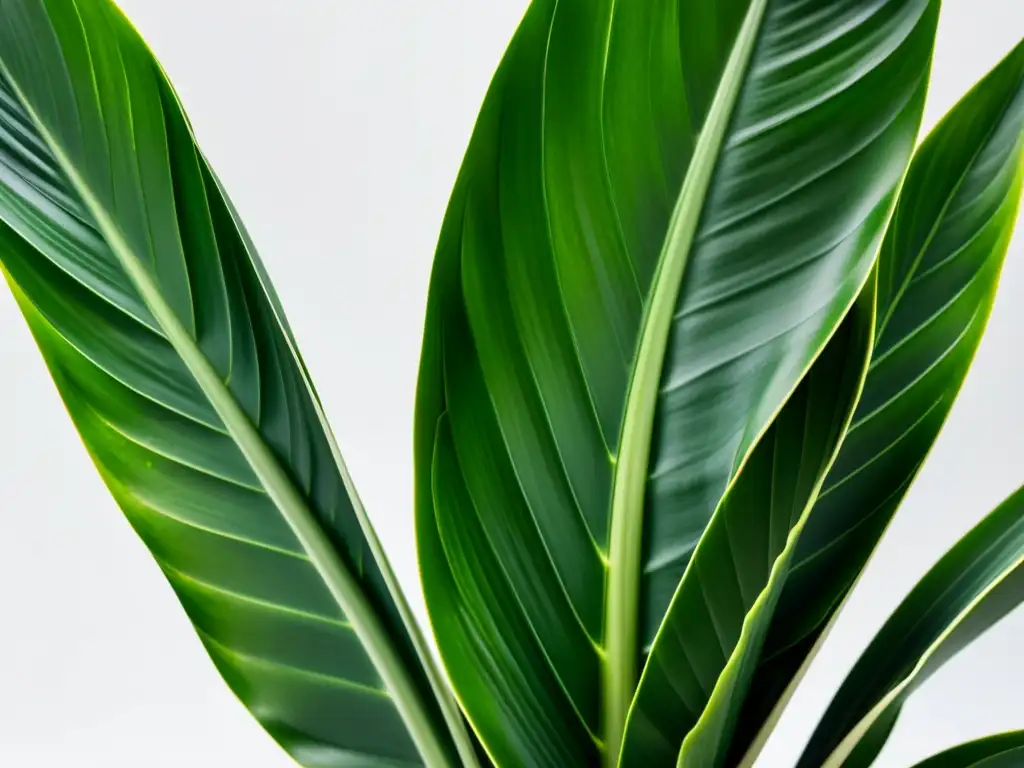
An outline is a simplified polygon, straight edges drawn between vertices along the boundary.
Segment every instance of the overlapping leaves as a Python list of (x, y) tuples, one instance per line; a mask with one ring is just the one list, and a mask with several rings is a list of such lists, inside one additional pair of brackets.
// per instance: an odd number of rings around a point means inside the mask
[[(811, 13), (803, 2), (751, 0), (628, 3), (538, 0), (531, 5), (492, 83), (454, 192), (439, 243), (431, 286), (417, 410), (417, 526), (428, 608), (446, 665), (470, 719), (499, 763), (545, 765), (614, 763), (641, 665), (698, 540), (730, 482), (836, 329), (866, 282), (912, 148), (924, 95), (939, 3), (922, 0), (829, 3)], [(700, 669), (710, 687), (722, 665), (716, 639), (713, 665)], [(812, 441), (825, 454), (807, 465), (826, 467), (832, 449)], [(713, 640), (712, 619), (700, 639)]]
[(786, 693), (873, 550), (933, 444), (959, 390), (984, 331), (1020, 203), (1024, 149), (1024, 46), (1022, 42), (946, 116), (917, 151), (880, 256), (879, 320), (873, 357), (857, 414), (802, 537), (773, 623), (733, 749), (741, 754)]

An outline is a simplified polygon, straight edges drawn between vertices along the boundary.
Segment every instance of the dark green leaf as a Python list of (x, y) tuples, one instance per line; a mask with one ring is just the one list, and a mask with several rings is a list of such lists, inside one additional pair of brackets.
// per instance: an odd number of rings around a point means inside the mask
[(1011, 496), (954, 546), (926, 575), (890, 617), (848, 675), (816, 729), (798, 764), (798, 768), (868, 768), (880, 751), (906, 699), (952, 657), (1024, 601), (1024, 487)]
[(975, 764), (972, 768), (1019, 768), (1024, 762), (1024, 747), (993, 755)]
[[(939, 3), (928, 0), (845, 0), (810, 11), (804, 0), (533, 1), (492, 83), (450, 203), (435, 259), (419, 385), (416, 436), (418, 534), (427, 603), (443, 658), (471, 720), (495, 758), (515, 765), (613, 764), (640, 666), (699, 537), (736, 471), (836, 329), (866, 282), (917, 134)], [(445, 462), (462, 494), (446, 488), (433, 462)]]
[(109, 488), (173, 586), (221, 674), (269, 732), (304, 766), (451, 764), (460, 750), (472, 760), (468, 734), (430, 661), (349, 480), (277, 300), (235, 213), (198, 148), (176, 97), (148, 48), (108, 0), (0, 0), (0, 262), (76, 426)]
[(930, 758), (916, 765), (915, 768), (1017, 768), (1024, 763), (1024, 731), (1017, 731), (987, 737), (952, 748)]
[(754, 753), (763, 741), (765, 719), (773, 720), (788, 698), (791, 688), (889, 523), (945, 421), (984, 332), (1019, 205), (1024, 144), (1024, 42), (974, 88), (929, 135), (915, 156), (880, 256), (878, 327), (872, 363), (854, 422), (799, 543), (796, 559), (774, 619), (734, 746), (736, 756), (746, 751), (760, 729)]

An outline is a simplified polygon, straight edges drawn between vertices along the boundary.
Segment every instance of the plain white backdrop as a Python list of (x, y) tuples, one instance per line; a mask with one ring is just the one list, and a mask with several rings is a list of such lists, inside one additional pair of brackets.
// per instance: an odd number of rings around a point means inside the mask
[[(411, 422), (421, 324), (432, 251), (450, 190), (489, 78), (526, 4), (524, 0), (119, 0), (160, 58), (182, 97), (202, 144), (238, 205), (273, 276), (357, 483), (402, 582), (422, 617), (412, 529)], [(0, 488), (0, 766), (15, 768), (289, 768), (290, 760), (260, 729), (220, 680), (166, 583), (104, 489), (85, 454), (10, 295), (0, 293)], [(856, 655), (909, 588), (955, 540), (1024, 479), (1024, 233), (1014, 239), (990, 327), (966, 386), (926, 467), (761, 760), (769, 768), (789, 766)], [(907, 766), (946, 745), (999, 730), (1024, 727), (1024, 612), (1018, 611), (938, 674), (913, 698), (878, 767)], [(1024, 34), (1022, 0), (946, 0), (939, 31), (926, 130)]]

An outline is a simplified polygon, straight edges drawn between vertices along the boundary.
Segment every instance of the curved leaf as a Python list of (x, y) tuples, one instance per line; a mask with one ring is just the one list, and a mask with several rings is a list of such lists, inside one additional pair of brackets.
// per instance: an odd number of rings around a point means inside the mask
[(1014, 768), (1024, 763), (1024, 730), (990, 736), (954, 747), (919, 763), (913, 768)]
[(472, 761), (472, 745), (423, 645), (347, 475), (273, 290), (228, 200), (196, 145), (177, 98), (146, 46), (113, 5), (105, 0), (0, 0), (0, 262), (76, 426), (107, 485), (171, 583), (222, 676), (276, 740), (304, 766), (452, 764), (459, 750)]
[[(933, 0), (847, 0), (811, 10), (803, 0), (533, 1), (490, 87), (444, 221), (432, 278), (418, 393), (416, 435), (418, 537), (428, 609), (446, 666), (472, 723), (498, 761), (544, 765), (614, 763), (638, 670), (699, 537), (734, 474), (839, 324), (867, 279), (918, 129), (938, 6)], [(465, 498), (437, 494), (438, 427), (443, 414), (452, 443), (447, 461)], [(479, 532), (474, 558), (444, 534), (445, 517)], [(491, 605), (478, 590), (508, 595), (510, 605)], [(527, 668), (536, 678), (509, 682)]]
[(1002, 753), (995, 754), (980, 761), (973, 766), (973, 768), (1016, 768), (1024, 762), (1024, 748), (1019, 748)]
[(871, 279), (853, 309), (747, 460), (713, 516), (696, 549), (651, 650), (628, 718), (620, 765), (671, 765), (678, 758), (679, 765), (717, 766), (725, 759), (730, 736), (801, 529), (852, 417), (867, 368), (873, 332), (876, 281)]
[(879, 320), (873, 357), (858, 412), (799, 543), (797, 556), (778, 607), (734, 745), (736, 756), (744, 753), (761, 729), (752, 752), (756, 754), (771, 721), (785, 703), (794, 683), (887, 526), (943, 425), (984, 332), (1019, 205), (1024, 151), (1024, 46), (1022, 42), (945, 117), (916, 152), (880, 257)]
[(1020, 488), (966, 535), (936, 564), (892, 614), (846, 678), (815, 731), (798, 764), (798, 768), (868, 768), (888, 738), (906, 698), (947, 661), (1024, 601), (1024, 488)]

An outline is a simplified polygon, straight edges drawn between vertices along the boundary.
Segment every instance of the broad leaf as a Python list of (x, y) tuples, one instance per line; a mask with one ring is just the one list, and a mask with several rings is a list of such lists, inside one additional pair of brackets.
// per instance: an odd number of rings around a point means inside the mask
[(960, 745), (933, 756), (918, 764), (913, 768), (1016, 768), (1024, 763), (1024, 730), (995, 735)]
[(428, 608), (445, 664), (472, 723), (498, 761), (536, 765), (615, 763), (625, 718), (643, 659), (700, 535), (736, 471), (834, 332), (865, 284), (916, 138), (939, 5), (931, 0), (851, 0), (811, 10), (803, 0), (533, 1), (490, 87), (445, 218), (432, 277), (418, 394), (416, 436), (418, 538)]
[(472, 761), (469, 738), (428, 657), (349, 480), (273, 290), (230, 204), (195, 143), (176, 96), (149, 50), (112, 3), (102, 0), (0, 0), (0, 264), (92, 459), (127, 517), (152, 553), (185, 607), (204, 645), (227, 682), (276, 740), (304, 766), (452, 764), (459, 749)]
[(695, 551), (650, 653), (629, 715), (620, 763), (632, 766), (678, 764), (708, 766), (720, 765), (726, 756), (731, 733), (799, 536), (814, 500), (850, 422), (866, 372), (873, 333), (876, 281), (872, 278), (853, 309), (750, 456), (712, 518)]
[(952, 657), (1024, 601), (1024, 487), (1011, 496), (954, 546), (926, 575), (890, 617), (848, 675), (816, 729), (799, 762), (797, 768), (868, 768), (883, 746), (907, 697)]
[(799, 543), (796, 559), (771, 627), (761, 663), (734, 744), (735, 755), (743, 755), (760, 729), (752, 754), (760, 748), (771, 722), (778, 714), (834, 615), (867, 561), (924, 460), (950, 410), (985, 329), (1019, 205), (1024, 151), (1024, 42), (1019, 45), (950, 112), (921, 145), (912, 164), (880, 256), (878, 327), (872, 363), (854, 422)]

